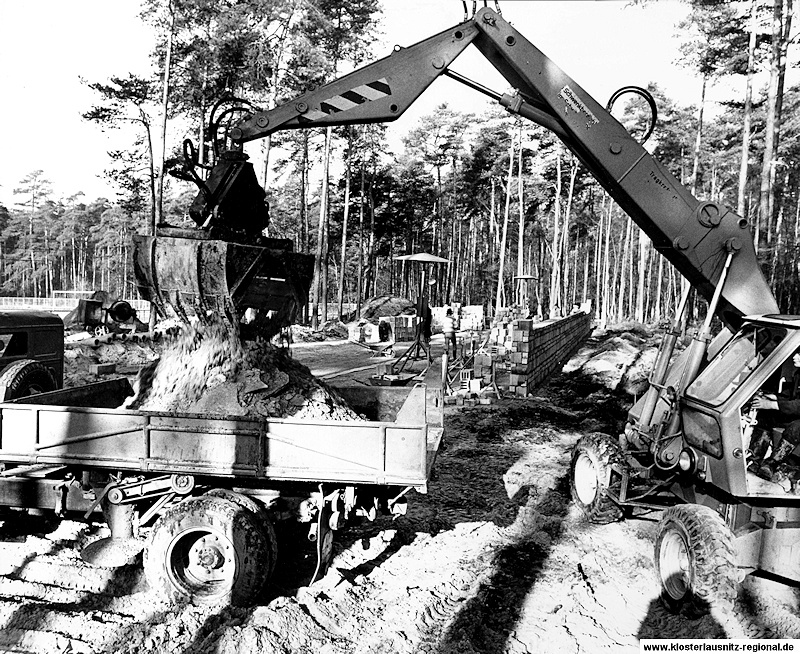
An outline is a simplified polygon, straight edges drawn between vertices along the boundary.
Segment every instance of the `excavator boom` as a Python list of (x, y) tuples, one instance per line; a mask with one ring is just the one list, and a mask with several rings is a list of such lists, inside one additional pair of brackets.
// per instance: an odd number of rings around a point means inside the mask
[[(235, 143), (242, 144), (282, 130), (395, 121), (440, 74), (466, 80), (447, 68), (472, 43), (516, 91), (511, 94), (494, 94), (474, 83), (468, 84), (493, 96), (507, 109), (554, 132), (649, 237), (658, 249), (708, 301), (713, 297), (730, 252), (734, 253), (716, 311), (727, 327), (738, 328), (744, 315), (778, 313), (776, 301), (760, 270), (747, 221), (719, 203), (699, 201), (635, 140), (624, 127), (599, 103), (496, 12), (484, 6), (471, 19), (407, 48), (396, 47), (392, 54), (273, 109), (247, 114), (229, 133)], [(228, 153), (219, 160), (194, 203), (193, 219), (222, 240), (215, 250), (222, 252), (231, 235), (246, 245), (263, 226), (263, 194), (243, 154)], [(203, 296), (221, 296), (198, 288), (180, 289), (210, 275), (204, 271), (184, 279), (178, 270), (168, 269), (175, 258), (151, 255), (160, 249), (148, 240), (139, 261), (139, 282), (145, 295), (171, 305), (173, 297), (204, 304)], [(308, 295), (304, 282), (292, 292), (283, 294), (298, 299)], [(161, 292), (153, 285), (158, 278), (169, 292)], [(247, 274), (230, 275), (246, 285)], [(225, 262), (217, 262), (208, 269), (220, 268)], [(180, 242), (171, 242), (170, 247), (180, 249)], [(240, 310), (244, 305), (242, 299), (234, 303)], [(253, 297), (240, 289), (240, 297)], [(266, 299), (255, 308), (266, 308)], [(188, 245), (189, 255), (197, 247)]]
[(449, 74), (448, 67), (471, 42), (516, 90), (516, 95), (502, 95), (498, 99), (503, 106), (553, 131), (648, 236), (657, 248), (708, 301), (712, 298), (729, 250), (736, 250), (720, 300), (718, 314), (727, 325), (737, 328), (743, 315), (776, 313), (779, 307), (759, 268), (747, 221), (719, 203), (698, 201), (666, 168), (651, 156), (604, 107), (497, 13), (485, 6), (471, 19), (407, 48), (396, 48), (392, 54), (276, 108), (251, 115), (239, 123), (231, 136), (242, 143), (266, 136), (278, 130), (390, 121), (395, 119), (440, 75)]

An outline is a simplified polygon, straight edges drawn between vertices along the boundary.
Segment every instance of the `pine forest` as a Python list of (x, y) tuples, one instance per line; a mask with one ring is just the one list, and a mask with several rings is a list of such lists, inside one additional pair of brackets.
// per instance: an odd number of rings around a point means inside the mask
[[(423, 117), (392, 152), (382, 124), (278, 132), (256, 144), (252, 159), (270, 202), (269, 236), (293, 239), (297, 250), (317, 255), (317, 265), (307, 320), (315, 326), (372, 296), (387, 294), (415, 298), (419, 269), (395, 258), (422, 250), (451, 260), (449, 264), (431, 267), (431, 304), (483, 304), (489, 313), (508, 304), (526, 302), (540, 316), (566, 315), (574, 305), (590, 299), (601, 325), (633, 319), (648, 324), (669, 318), (681, 294), (682, 278), (553, 133), (500, 108), (466, 112), (442, 101), (435, 111)], [(375, 47), (382, 9), (377, 0), (143, 0), (141, 16), (159, 34), (151, 79), (130, 74), (85, 81), (95, 99), (82, 116), (100, 129), (124, 129), (132, 135), (128, 149), (111, 152), (107, 174), (117, 192), (112, 198), (55, 197), (45, 170), (33, 170), (15, 182), (13, 207), (0, 206), (0, 293), (9, 296), (50, 297), (55, 291), (103, 289), (118, 297), (136, 298), (130, 236), (161, 223), (183, 226), (197, 187), (168, 173), (186, 155), (185, 138), (195, 142), (200, 163), (210, 163), (214, 153), (203, 145), (203, 130), (219, 98), (238, 98), (248, 106), (270, 108), (384, 55)], [(686, 2), (686, 19), (674, 28), (681, 43), (682, 65), (702, 80), (702, 92), (692, 105), (680, 106), (653, 80), (647, 89), (657, 103), (657, 120), (645, 147), (698, 198), (724, 204), (748, 220), (760, 263), (784, 314), (800, 314), (800, 110), (800, 87), (791, 85), (792, 69), (798, 65), (793, 0), (744, 0), (720, 3)], [(621, 96), (612, 112), (631, 134), (643, 136), (653, 122), (651, 108), (641, 96)], [(713, 112), (706, 106), (706, 89), (723, 80), (737, 93)], [(640, 0), (633, 9), (644, 12), (657, 0)]]

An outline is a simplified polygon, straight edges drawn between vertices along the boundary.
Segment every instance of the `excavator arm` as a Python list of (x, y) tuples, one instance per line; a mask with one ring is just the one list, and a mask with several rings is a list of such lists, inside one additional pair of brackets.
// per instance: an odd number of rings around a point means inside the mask
[[(707, 300), (711, 300), (732, 252), (725, 283), (718, 300), (717, 313), (727, 326), (737, 329), (744, 315), (778, 313), (777, 303), (760, 270), (747, 221), (722, 205), (698, 200), (637, 142), (623, 126), (599, 103), (496, 12), (485, 6), (469, 20), (407, 48), (396, 47), (390, 55), (270, 110), (247, 114), (228, 134), (239, 145), (283, 130), (394, 121), (441, 75), (448, 75), (494, 98), (507, 109), (551, 130), (577, 156), (603, 187), (651, 239), (657, 248)], [(172, 253), (181, 248), (183, 234), (164, 245), (154, 236), (142, 241), (136, 272), (143, 295), (163, 304), (178, 303), (184, 312), (189, 305), (244, 307), (244, 300), (230, 301), (225, 289), (236, 287), (240, 298), (254, 296), (246, 291), (275, 257), (268, 249), (253, 264), (250, 259), (229, 255), (227, 264), (218, 256), (208, 258), (214, 262), (188, 277), (176, 269)], [(263, 192), (257, 184), (241, 182), (254, 177), (242, 155), (220, 158), (195, 204), (203, 209), (194, 220), (223, 240), (200, 249), (223, 252), (228, 234), (244, 234), (245, 243), (254, 236), (245, 233), (248, 222), (261, 224), (259, 216), (243, 209), (263, 204)], [(286, 253), (302, 264), (277, 266), (259, 285), (264, 291), (255, 300), (256, 308), (266, 307), (275, 294), (283, 298), (285, 323), (307, 296), (311, 276), (310, 259)], [(515, 91), (509, 94), (497, 94), (449, 70), (449, 66), (471, 43), (487, 58)], [(215, 269), (227, 268), (229, 279), (209, 294), (197, 280), (216, 278)], [(301, 267), (300, 278), (281, 284)], [(227, 205), (236, 209), (225, 210), (221, 198), (228, 198)]]
[(635, 140), (624, 127), (597, 101), (496, 12), (484, 6), (473, 18), (409, 47), (396, 47), (392, 54), (276, 108), (248, 116), (230, 133), (234, 140), (242, 143), (263, 137), (279, 130), (392, 121), (398, 118), (436, 78), (444, 74), (465, 81), (447, 68), (469, 44), (475, 45), (517, 92), (513, 94), (491, 94), (509, 110), (553, 131), (650, 238), (656, 247), (707, 300), (711, 300), (729, 251), (735, 252), (717, 310), (724, 323), (737, 328), (743, 315), (777, 313), (778, 306), (760, 270), (746, 220), (719, 203), (699, 201)]

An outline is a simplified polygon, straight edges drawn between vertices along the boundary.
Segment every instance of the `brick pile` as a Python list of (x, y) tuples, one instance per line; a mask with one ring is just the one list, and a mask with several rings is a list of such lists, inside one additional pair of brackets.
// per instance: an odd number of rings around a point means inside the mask
[(420, 319), (415, 315), (399, 315), (395, 316), (381, 316), (378, 322), (390, 324), (394, 341), (411, 341), (414, 339), (417, 325)]
[(468, 305), (461, 307), (461, 311), (459, 328), (462, 330), (468, 330), (481, 331), (484, 329), (485, 317), (483, 305)]
[(581, 312), (567, 317), (540, 321), (516, 318), (510, 313), (499, 316), (498, 321), (491, 329), (487, 352), (475, 354), (473, 376), (486, 384), (491, 381), (491, 367), (494, 360), (496, 383), (500, 389), (519, 397), (526, 397), (550, 375), (560, 369), (591, 333), (591, 318), (589, 314)]

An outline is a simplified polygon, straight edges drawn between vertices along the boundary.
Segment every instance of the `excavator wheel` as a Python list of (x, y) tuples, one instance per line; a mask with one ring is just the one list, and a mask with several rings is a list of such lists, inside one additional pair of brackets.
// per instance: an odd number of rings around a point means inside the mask
[(622, 460), (623, 455), (617, 442), (606, 436), (595, 434), (589, 434), (582, 437), (574, 447), (570, 466), (570, 483), (572, 498), (584, 514), (588, 521), (597, 524), (606, 524), (620, 520), (624, 514), (621, 507), (613, 501), (609, 495), (610, 466)]
[(24, 359), (12, 363), (0, 373), (0, 401), (8, 401), (46, 392), (57, 390), (58, 385), (52, 372), (40, 362), (29, 359)]
[(170, 508), (157, 522), (145, 552), (144, 564), (147, 580), (152, 588), (160, 590), (171, 600), (177, 602), (216, 603), (228, 603), (236, 605), (250, 605), (256, 600), (269, 576), (273, 563), (272, 557), (274, 545), (267, 542), (266, 533), (250, 510), (222, 497), (204, 496), (189, 499)]
[(670, 507), (663, 515), (657, 533), (654, 556), (656, 572), (662, 588), (661, 601), (673, 613), (684, 611), (691, 617), (698, 617), (707, 614), (713, 606), (725, 612), (732, 610), (737, 594), (737, 582), (735, 558), (731, 531), (717, 512), (707, 506), (687, 504)]

